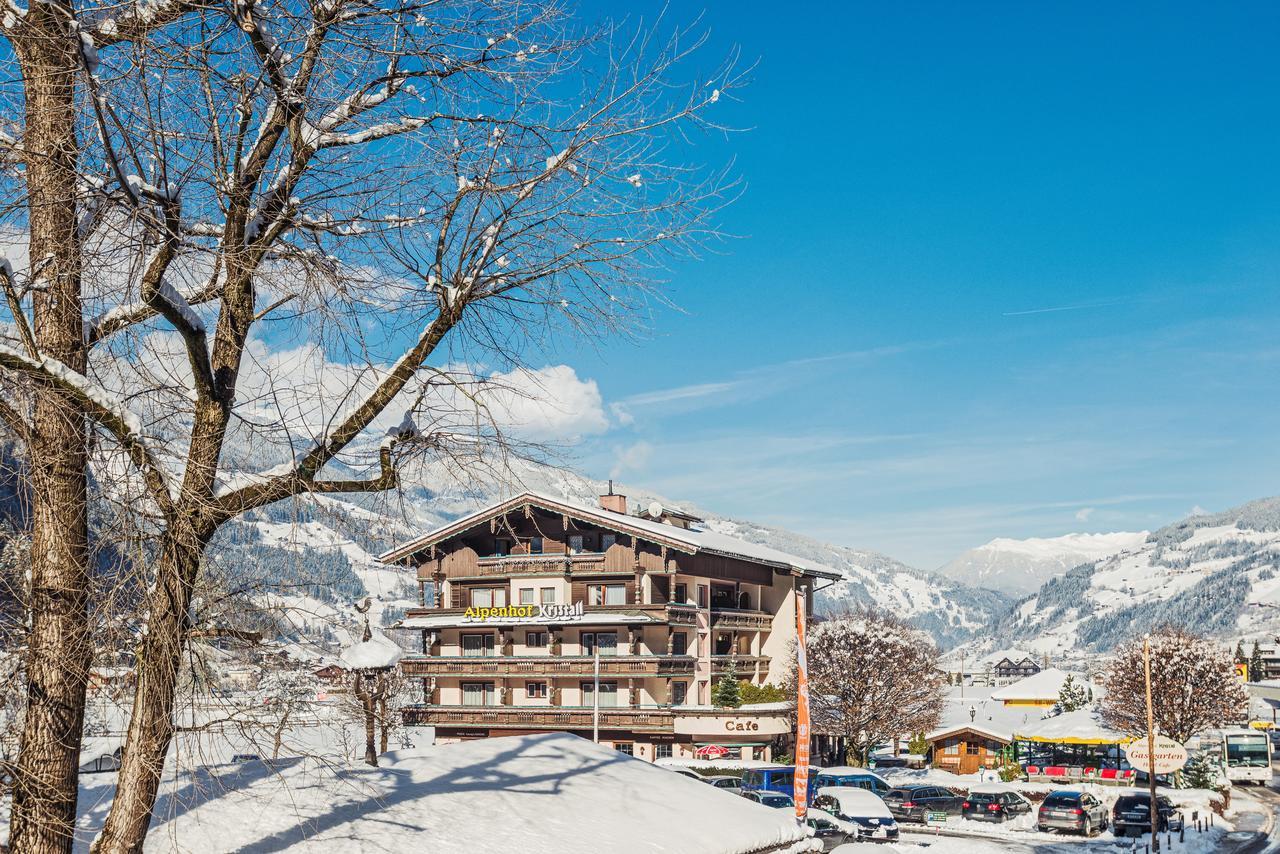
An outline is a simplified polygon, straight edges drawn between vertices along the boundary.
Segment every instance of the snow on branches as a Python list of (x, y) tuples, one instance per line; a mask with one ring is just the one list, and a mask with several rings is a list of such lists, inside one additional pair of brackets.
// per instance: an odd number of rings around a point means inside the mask
[(930, 639), (921, 633), (891, 618), (869, 614), (830, 620), (816, 625), (808, 635), (807, 653), (813, 726), (815, 732), (845, 736), (858, 759), (864, 762), (873, 747), (904, 734), (927, 731), (937, 726), (943, 705), (943, 678), (937, 666), (938, 651)]
[[(1150, 634), (1151, 681), (1154, 719), (1158, 732), (1183, 743), (1205, 728), (1225, 725), (1247, 717), (1248, 693), (1235, 671), (1231, 652), (1216, 642), (1176, 628), (1165, 627)], [(1134, 638), (1119, 649), (1106, 675), (1107, 694), (1102, 701), (1103, 718), (1107, 725), (1125, 733), (1142, 734), (1147, 730), (1142, 638)]]

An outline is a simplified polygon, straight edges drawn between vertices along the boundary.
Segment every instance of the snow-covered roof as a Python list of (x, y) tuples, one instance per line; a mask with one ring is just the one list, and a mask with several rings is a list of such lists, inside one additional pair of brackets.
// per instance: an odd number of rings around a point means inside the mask
[(187, 801), (157, 810), (159, 824), (145, 840), (146, 854), (194, 851), (267, 850), (322, 854), (333, 851), (424, 851), (478, 854), (653, 854), (657, 852), (698, 852), (702, 854), (767, 854), (813, 850), (812, 841), (790, 811), (767, 808), (731, 793), (566, 733), (491, 738), (384, 754), (379, 769), (358, 765), (343, 767), (313, 758), (276, 762), (267, 770), (257, 763), (187, 773), (174, 788)]
[(340, 659), (341, 665), (352, 670), (387, 669), (396, 666), (403, 654), (403, 650), (396, 644), (380, 632), (373, 630), (369, 640), (357, 643), (343, 650)]
[(1015, 738), (1042, 742), (1082, 744), (1117, 744), (1128, 740), (1128, 736), (1103, 725), (1096, 707), (1086, 707), (1075, 711), (1041, 719), (1018, 728), (1015, 732)]
[[(964, 730), (971, 730), (1004, 742), (1012, 741), (1015, 730), (1040, 719), (1044, 710), (1035, 707), (1017, 706), (1007, 706), (1002, 702), (986, 698), (978, 698), (967, 700), (951, 697), (944, 707), (940, 725), (925, 736), (931, 742)], [(970, 717), (970, 708), (975, 713)]]
[(737, 558), (836, 580), (843, 578), (843, 574), (818, 562), (786, 553), (768, 546), (743, 540), (710, 530), (695, 527), (683, 528), (640, 517), (585, 505), (562, 498), (531, 492), (526, 492), (513, 498), (491, 505), (438, 528), (380, 555), (379, 561), (396, 562), (427, 546), (462, 532), (499, 513), (526, 505), (530, 505), (555, 513), (590, 521), (692, 554), (702, 552)]
[(994, 666), (1006, 658), (1016, 664), (1026, 659), (1036, 660), (1035, 656), (1023, 650), (1012, 648), (1007, 649), (998, 650), (980, 658), (977, 663), (981, 668), (990, 665)]
[(1076, 684), (1087, 685), (1085, 675), (1078, 673), (1069, 673), (1057, 668), (1048, 668), (1034, 675), (1018, 680), (991, 693), (991, 698), (999, 700), (1057, 700), (1062, 686), (1068, 676), (1074, 676)]

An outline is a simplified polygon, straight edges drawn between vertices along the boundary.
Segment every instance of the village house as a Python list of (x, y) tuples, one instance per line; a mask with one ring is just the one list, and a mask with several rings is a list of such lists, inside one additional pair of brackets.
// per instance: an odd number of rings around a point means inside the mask
[(732, 668), (738, 678), (757, 684), (783, 681), (796, 631), (796, 604), (811, 611), (815, 584), (840, 575), (813, 562), (709, 530), (693, 515), (652, 504), (639, 513), (630, 512), (625, 497), (609, 491), (596, 507), (527, 492), (452, 522), (381, 555), (383, 561), (416, 568), (424, 606), (408, 611), (400, 626), (421, 632), (421, 654), (405, 656), (400, 665), (405, 676), (421, 680), (424, 702), (403, 711), (407, 724), (432, 725), (440, 742), (504, 735), (566, 730), (590, 738), (597, 724), (601, 742), (641, 758), (690, 757), (700, 748), (726, 748), (733, 758), (769, 759), (771, 742), (790, 733), (789, 709), (785, 704), (728, 709), (711, 706), (713, 684)]
[(1077, 684), (1087, 685), (1087, 677), (1083, 674), (1070, 674), (1058, 668), (1048, 668), (1028, 677), (1006, 685), (991, 692), (991, 698), (1000, 702), (1007, 706), (1031, 706), (1045, 708), (1053, 707), (1058, 701), (1061, 689), (1068, 676), (1073, 676)]

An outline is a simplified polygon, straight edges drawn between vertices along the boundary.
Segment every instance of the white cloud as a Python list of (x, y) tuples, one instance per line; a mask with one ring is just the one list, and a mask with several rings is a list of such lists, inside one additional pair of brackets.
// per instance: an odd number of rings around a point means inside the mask
[(510, 372), (493, 374), (491, 378), (505, 388), (489, 394), (488, 404), (495, 419), (507, 430), (529, 440), (561, 443), (578, 441), (587, 436), (605, 433), (611, 427), (597, 383), (593, 380), (580, 378), (574, 368), (564, 364), (545, 366), (536, 370), (518, 368)]
[(646, 467), (653, 451), (652, 445), (642, 440), (616, 450), (615, 461), (610, 473), (610, 478), (617, 478), (628, 472), (640, 472)]
[(1095, 507), (1083, 507), (1074, 514), (1077, 521), (1084, 522), (1088, 521), (1095, 511)]

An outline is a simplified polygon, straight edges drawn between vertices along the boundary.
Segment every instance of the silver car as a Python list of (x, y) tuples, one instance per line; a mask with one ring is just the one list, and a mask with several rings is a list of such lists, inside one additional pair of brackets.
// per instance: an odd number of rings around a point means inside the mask
[(710, 776), (702, 778), (704, 781), (716, 788), (724, 790), (733, 794), (741, 794), (742, 790), (741, 781), (739, 777), (724, 775), (726, 776)]

